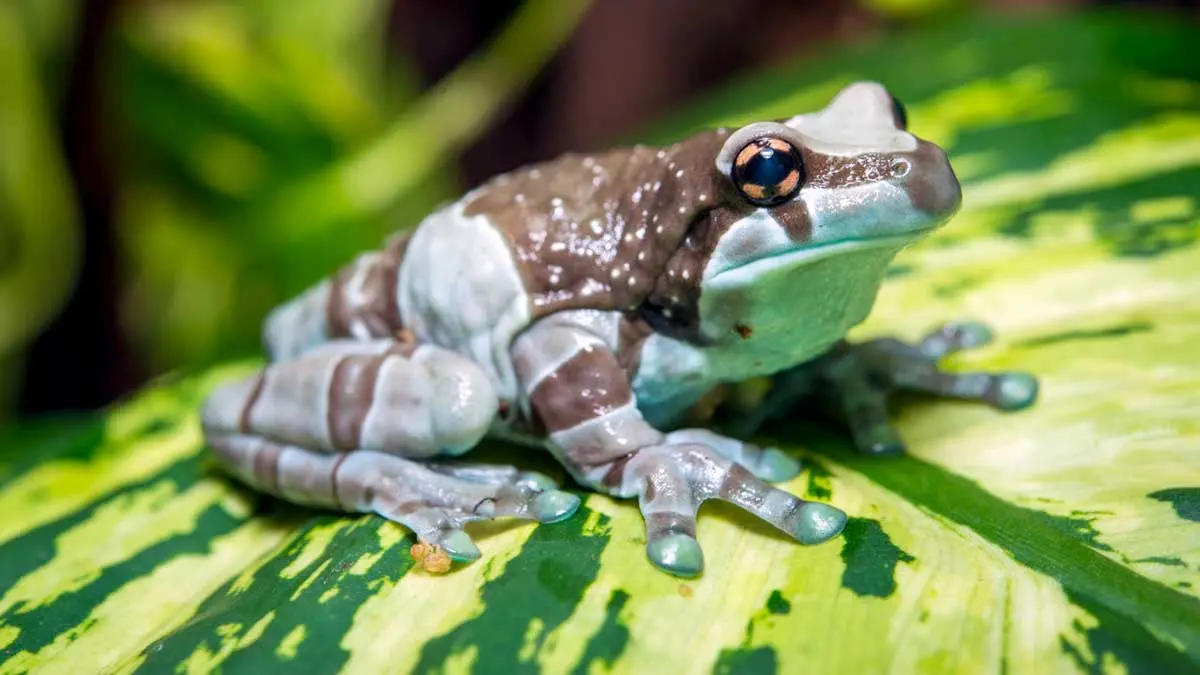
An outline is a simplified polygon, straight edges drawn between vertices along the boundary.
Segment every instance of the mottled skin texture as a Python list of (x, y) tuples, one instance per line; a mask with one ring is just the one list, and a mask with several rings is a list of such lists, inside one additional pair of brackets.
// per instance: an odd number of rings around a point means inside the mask
[(437, 459), (464, 453), (488, 434), (548, 450), (581, 485), (619, 497), (636, 498), (645, 517), (648, 558), (667, 573), (694, 577), (704, 566), (695, 526), (698, 505), (711, 498), (732, 502), (805, 544), (820, 543), (839, 533), (847, 517), (831, 505), (809, 502), (767, 484), (795, 476), (800, 464), (786, 454), (697, 428), (680, 428), (691, 410), (713, 404), (707, 393), (748, 378), (771, 375), (778, 383), (752, 423), (800, 405), (831, 411), (848, 423), (856, 444), (863, 452), (896, 452), (902, 446), (887, 421), (886, 394), (906, 388), (1016, 409), (1033, 401), (1037, 386), (1026, 374), (945, 374), (936, 364), (941, 355), (986, 341), (988, 332), (977, 324), (950, 324), (912, 346), (891, 339), (850, 346), (843, 336), (869, 313), (887, 265), (897, 251), (945, 223), (959, 207), (959, 185), (941, 149), (908, 134), (895, 100), (877, 83), (847, 86), (824, 110), (776, 121), (702, 132), (668, 147), (633, 147), (595, 155), (569, 155), (497, 177), (428, 216), (413, 232), (395, 236), (270, 315), (264, 337), (273, 362), (258, 375), (216, 391), (204, 408), (203, 428), (215, 452), (231, 472), (257, 488), (296, 502), (379, 514), (411, 528), (421, 540), (465, 561), (481, 555), (462, 527), (472, 520), (509, 516), (550, 522), (571, 516), (580, 501), (537, 474)]

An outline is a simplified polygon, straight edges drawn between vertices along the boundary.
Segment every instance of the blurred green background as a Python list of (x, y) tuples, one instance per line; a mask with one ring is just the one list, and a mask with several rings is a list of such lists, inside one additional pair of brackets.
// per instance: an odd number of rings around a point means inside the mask
[[(492, 174), (569, 150), (598, 148), (633, 137), (651, 121), (704, 91), (754, 71), (815, 56), (830, 48), (977, 12), (1078, 11), (1084, 0), (873, 0), (843, 1), (543, 0), (0, 0), (0, 418), (101, 406), (158, 374), (258, 352), (261, 316), (395, 229), (412, 226), (432, 207)], [(1122, 3), (1196, 19), (1197, 2)]]

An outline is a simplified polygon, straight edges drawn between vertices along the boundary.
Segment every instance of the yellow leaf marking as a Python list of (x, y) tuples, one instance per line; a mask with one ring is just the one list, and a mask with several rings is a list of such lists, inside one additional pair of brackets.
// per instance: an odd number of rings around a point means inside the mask
[(297, 626), (287, 633), (276, 650), (276, 655), (282, 659), (286, 660), (290, 660), (295, 658), (299, 647), (305, 639), (307, 630), (305, 625), (302, 624)]
[[(351, 627), (340, 644), (351, 654), (342, 672), (410, 672), (419, 658), (421, 650), (412, 648), (450, 630), (482, 612), (484, 607), (480, 600), (480, 589), (487, 580), (500, 576), (508, 562), (517, 554), (535, 527), (533, 523), (490, 526), (486, 523), (468, 524), (468, 531), (484, 553), (484, 559), (456, 569), (446, 575), (430, 575), (413, 568), (396, 583), (384, 583), (357, 610)], [(473, 647), (466, 652), (451, 658), (444, 668), (448, 674), (474, 662), (477, 650)], [(392, 538), (394, 525), (386, 524), (381, 529)]]
[[(125, 485), (148, 479), (171, 464), (200, 452), (202, 445), (202, 435), (199, 428), (197, 406), (203, 393), (233, 373), (247, 370), (244, 365), (220, 368), (177, 386), (186, 392), (194, 392), (195, 396), (185, 396), (160, 389), (151, 389), (112, 411), (107, 419), (106, 442), (90, 459), (48, 461), (17, 477), (0, 492), (0, 513), (22, 513), (22, 518), (0, 519), (0, 544), (40, 526), (78, 511), (89, 503)], [(161, 418), (179, 420), (177, 424), (155, 434), (137, 435), (150, 421)]]
[(1049, 197), (1088, 191), (1097, 191), (1150, 176), (1200, 164), (1200, 113), (1170, 112), (1106, 134), (1088, 146), (1057, 158), (1042, 170), (1010, 173), (964, 186), (964, 208), (977, 209), (1007, 204), (1019, 204)]
[(0, 615), (21, 603), (20, 614), (51, 604), (64, 594), (73, 592), (91, 583), (106, 569), (129, 559), (141, 551), (170, 538), (193, 531), (199, 519), (208, 508), (221, 502), (227, 491), (224, 485), (211, 481), (204, 481), (179, 494), (173, 481), (163, 480), (136, 492), (120, 496), (99, 508), (91, 517), (59, 535), (55, 543), (55, 557), (22, 578), (0, 600)]
[[(981, 318), (998, 329), (998, 344), (952, 357), (947, 363), (959, 370), (1018, 369), (1037, 373), (1042, 383), (1041, 398), (1033, 408), (1010, 416), (973, 405), (949, 404), (899, 409), (894, 417), (913, 454), (973, 480), (1002, 499), (1062, 517), (1092, 521), (1080, 535), (1115, 549), (1103, 554), (1160, 583), (1200, 597), (1200, 526), (1180, 518), (1168, 504), (1146, 497), (1156, 490), (1200, 484), (1200, 469), (1193, 452), (1200, 444), (1200, 417), (1193, 402), (1200, 383), (1200, 287), (1200, 246), (1188, 246), (1153, 258), (1117, 259), (1091, 233), (1096, 211), (1083, 209), (1042, 214), (1034, 220), (1029, 241), (978, 237), (972, 245), (910, 252), (920, 262), (915, 273), (886, 283), (871, 319), (855, 333), (860, 336), (896, 333), (912, 337), (950, 318)], [(1195, 207), (1192, 197), (1160, 198), (1132, 208), (1132, 217), (1169, 219)], [(1022, 347), (1005, 347), (1020, 339), (1124, 327), (1146, 326), (1128, 333)], [(959, 295), (939, 296), (933, 290), (971, 279), (978, 283)]]
[(144, 657), (140, 654), (145, 646), (167, 634), (189, 619), (203, 601), (225, 582), (245, 566), (247, 560), (254, 560), (280, 544), (289, 533), (288, 527), (255, 520), (214, 541), (210, 553), (181, 555), (167, 561), (142, 577), (132, 580), (108, 596), (79, 626), (63, 632), (51, 643), (35, 654), (22, 652), (0, 665), (0, 675), (14, 675), (32, 670), (48, 675), (74, 675), (84, 663), (97, 672), (108, 672), (119, 668), (120, 672), (132, 672)]
[(206, 643), (202, 643), (182, 664), (189, 675), (200, 675), (213, 672), (236, 651), (247, 648), (259, 640), (275, 616), (275, 610), (270, 610), (243, 633), (241, 624), (226, 624), (219, 627), (217, 633), (221, 640), (216, 653), (209, 651)]

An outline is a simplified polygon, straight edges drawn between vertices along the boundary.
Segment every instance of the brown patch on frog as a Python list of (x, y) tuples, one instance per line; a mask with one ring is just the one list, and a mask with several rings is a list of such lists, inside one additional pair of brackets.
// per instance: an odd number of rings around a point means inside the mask
[[(959, 185), (942, 149), (933, 143), (918, 139), (918, 145), (914, 151), (886, 153), (868, 153), (847, 157), (827, 155), (802, 148), (808, 178), (806, 186), (829, 189), (845, 188), (887, 180), (896, 180), (911, 198), (914, 208), (929, 214), (945, 213), (956, 206), (961, 198)], [(898, 170), (900, 162), (908, 162), (909, 168), (902, 174)]]
[[(411, 237), (410, 230), (390, 236), (380, 250), (363, 254), (344, 266), (332, 277), (326, 315), (327, 331), (331, 337), (346, 337), (351, 335), (350, 327), (356, 322), (361, 323), (372, 337), (390, 337), (403, 328), (397, 297), (399, 269)], [(356, 279), (360, 280), (355, 288), (350, 288)]]
[(610, 467), (606, 472), (601, 480), (601, 484), (605, 487), (610, 489), (614, 489), (618, 488), (622, 485), (626, 468), (629, 461), (635, 456), (636, 452), (631, 452), (612, 461)]
[(719, 241), (735, 223), (755, 211), (756, 207), (742, 200), (732, 199), (725, 205), (711, 210), (695, 223), (680, 246), (670, 258), (641, 311), (643, 317), (655, 331), (676, 339), (694, 344), (704, 344), (709, 342), (700, 332), (699, 302), (703, 273)]
[(537, 426), (549, 433), (570, 429), (583, 422), (605, 415), (630, 402), (633, 394), (624, 370), (620, 368), (613, 354), (602, 348), (583, 348), (542, 379), (530, 393), (529, 400)]
[(579, 308), (628, 310), (639, 306), (653, 289), (669, 258), (678, 249), (694, 221), (723, 199), (726, 180), (712, 164), (724, 138), (711, 130), (665, 148), (638, 146), (590, 156), (570, 154), (495, 178), (477, 189), (464, 203), (465, 216), (485, 216), (507, 239), (531, 300), (534, 319), (561, 310)]
[(744, 340), (748, 339), (752, 336), (753, 330), (750, 326), (740, 323), (736, 323), (733, 330)]
[(372, 355), (351, 355), (340, 360), (334, 368), (329, 385), (326, 425), (332, 446), (336, 451), (347, 452), (360, 446), (363, 425), (368, 414), (374, 405), (375, 387), (379, 372), (387, 357)]
[(645, 341), (654, 331), (644, 319), (631, 315), (622, 315), (618, 325), (618, 343), (616, 347), (616, 358), (621, 367), (625, 372), (627, 377), (631, 382), (640, 364), (642, 349)]
[(902, 180), (914, 208), (930, 215), (951, 214), (961, 202), (961, 187), (942, 149), (934, 144), (924, 141), (919, 141), (917, 151), (900, 154), (896, 159), (905, 159), (911, 163), (910, 169)]

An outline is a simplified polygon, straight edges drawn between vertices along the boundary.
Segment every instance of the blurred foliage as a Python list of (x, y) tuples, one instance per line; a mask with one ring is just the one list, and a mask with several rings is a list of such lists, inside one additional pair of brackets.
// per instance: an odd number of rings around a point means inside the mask
[(133, 6), (120, 17), (113, 62), (121, 131), (120, 238), (127, 276), (122, 319), (140, 355), (153, 370), (206, 362), (258, 348), (260, 317), (272, 306), (318, 280), (362, 250), (377, 246), (388, 232), (415, 224), (427, 211), (462, 188), (448, 165), (534, 76), (575, 27), (588, 3), (584, 0), (528, 0), (493, 42), (428, 91), (418, 91), (412, 73), (386, 54), (387, 1), (375, 0), (331, 3), (320, 0), (209, 0), (187, 3), (150, 3)]
[(75, 200), (54, 121), (53, 98), (61, 94), (65, 76), (75, 4), (56, 0), (0, 3), (0, 418), (12, 407), (12, 398), (21, 379), (22, 350), (55, 315), (73, 287), (80, 259), (80, 237)]
[[(102, 41), (102, 159), (116, 188), (114, 222), (120, 290), (121, 331), (146, 370), (160, 372), (186, 365), (194, 367), (258, 350), (261, 315), (396, 229), (412, 226), (430, 209), (466, 187), (452, 168), (459, 152), (473, 142), (538, 73), (576, 27), (588, 0), (527, 0), (489, 44), (430, 89), (387, 43), (391, 0), (144, 0), (119, 3), (118, 16)], [(75, 41), (83, 18), (81, 0), (6, 0), (0, 4), (0, 418), (9, 410), (25, 348), (63, 307), (78, 276), (82, 227), (54, 121), (63, 114)], [(859, 0), (860, 5), (897, 25), (948, 17), (980, 4), (979, 0)]]

